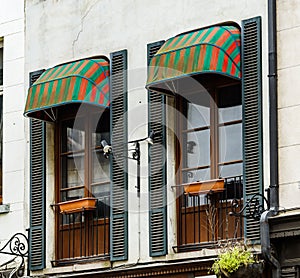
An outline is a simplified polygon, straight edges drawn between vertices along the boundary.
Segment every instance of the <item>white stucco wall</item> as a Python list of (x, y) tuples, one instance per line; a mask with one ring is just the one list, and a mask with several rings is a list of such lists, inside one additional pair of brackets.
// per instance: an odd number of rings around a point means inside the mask
[(300, 57), (299, 53), (300, 41), (300, 2), (296, 0), (283, 0), (278, 2), (277, 12), (278, 40), (278, 106), (279, 138), (279, 173), (280, 203), (281, 209), (300, 207), (300, 173), (299, 169), (300, 153), (300, 125), (299, 121), (300, 105), (299, 89), (300, 83)]
[[(0, 248), (6, 243), (9, 238), (17, 232), (25, 233), (25, 229), (28, 228), (28, 189), (24, 187), (26, 175), (24, 169), (27, 163), (26, 142), (24, 131), (24, 125), (25, 121), (23, 117), (24, 101), (26, 94), (24, 88), (24, 1), (20, 0), (1, 0), (0, 5), (0, 37), (3, 38), (4, 55), (3, 64), (4, 73), (3, 90), (3, 179), (3, 204), (10, 204), (10, 212), (2, 214), (0, 214)], [(8, 257), (0, 257), (0, 263), (7, 261)]]
[[(226, 1), (210, 0), (161, 1), (157, 0), (113, 0), (46, 0), (26, 0), (26, 46), (25, 77), (29, 72), (42, 68), (47, 68), (64, 62), (81, 58), (101, 54), (109, 57), (109, 53), (126, 48), (128, 52), (129, 82), (129, 140), (147, 136), (147, 93), (144, 88), (146, 77), (146, 47), (147, 43), (169, 38), (179, 33), (217, 23), (228, 21), (234, 21), (240, 24), (241, 20), (257, 16), (262, 16), (263, 48), (263, 87), (264, 115), (268, 115), (267, 65), (267, 34), (266, 1), (256, 0), (230, 0)], [(148, 225), (148, 196), (147, 163), (147, 144), (141, 144), (141, 158), (142, 168), (141, 195), (140, 204), (136, 195), (136, 188), (135, 163), (130, 160), (129, 189), (129, 257), (128, 264), (159, 259), (149, 258)], [(172, 168), (174, 164), (174, 157), (168, 157), (169, 168), (168, 185), (168, 201), (170, 205), (168, 209), (169, 258), (177, 258), (188, 254), (173, 254), (172, 246), (176, 244), (176, 227), (174, 210), (175, 206), (174, 193), (170, 186), (175, 184), (174, 172)], [(50, 267), (50, 261), (53, 257), (53, 227), (47, 226), (47, 267)], [(268, 144), (264, 144), (265, 168), (265, 182), (268, 186)], [(264, 120), (264, 140), (268, 143), (268, 116)], [(47, 186), (48, 191), (54, 190), (54, 185), (50, 182)], [(202, 254), (198, 253), (189, 253), (188, 256), (198, 256)], [(51, 212), (49, 212), (47, 222), (51, 221)], [(171, 117), (168, 122), (173, 125)], [(172, 141), (167, 143), (172, 146)]]

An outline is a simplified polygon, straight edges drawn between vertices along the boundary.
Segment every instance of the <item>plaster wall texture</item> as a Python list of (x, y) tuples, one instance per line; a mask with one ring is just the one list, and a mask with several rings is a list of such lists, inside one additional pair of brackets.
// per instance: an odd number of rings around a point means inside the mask
[[(234, 21), (241, 25), (241, 20), (257, 16), (262, 16), (263, 72), (264, 79), (263, 86), (264, 115), (268, 115), (267, 64), (267, 34), (266, 1), (256, 0), (230, 0), (226, 1), (208, 0), (163, 1), (155, 0), (138, 1), (134, 0), (123, 1), (119, 0), (112, 1), (106, 0), (50, 0), (46, 1), (36, 0), (27, 0), (25, 10), (26, 18), (25, 77), (30, 72), (38, 69), (51, 67), (64, 62), (100, 54), (109, 57), (109, 53), (123, 49), (128, 49), (129, 85), (128, 100), (129, 104), (128, 121), (129, 140), (147, 136), (147, 93), (144, 88), (146, 80), (146, 45), (151, 42), (169, 38), (182, 32), (226, 21)], [(148, 188), (148, 148), (147, 144), (141, 144), (141, 197), (139, 201), (136, 195), (136, 166), (134, 161), (129, 161), (129, 240), (130, 246), (128, 264), (162, 259), (149, 257), (148, 198), (147, 192)], [(170, 258), (174, 256), (172, 246), (176, 244), (176, 227), (174, 210), (175, 206), (175, 194), (170, 185), (175, 185), (174, 166), (174, 158), (168, 154), (168, 189), (169, 217), (168, 226), (169, 250)], [(54, 241), (53, 227), (47, 227), (47, 263), (53, 258), (53, 246), (49, 247)], [(268, 117), (264, 117), (265, 121), (264, 141), (268, 143)], [(48, 191), (54, 190), (53, 179), (49, 178), (47, 187)], [(265, 168), (266, 184), (268, 184), (268, 159), (265, 159)], [(264, 157), (268, 158), (268, 144), (265, 144)], [(174, 117), (169, 116), (168, 121), (170, 125), (174, 125)], [(47, 223), (51, 222), (53, 217), (49, 211)], [(171, 140), (167, 146), (173, 146)], [(27, 79), (24, 86), (28, 87)]]
[(17, 232), (21, 232), (25, 233), (25, 229), (28, 228), (28, 188), (24, 188), (25, 180), (25, 163), (27, 163), (26, 144), (26, 140), (24, 130), (24, 125), (25, 121), (23, 116), (24, 102), (26, 94), (24, 88), (24, 0), (2, 0), (0, 4), (0, 36), (3, 40), (4, 55), (3, 60), (4, 77), (3, 84), (3, 182), (3, 204), (10, 204), (10, 212), (4, 214), (0, 214), (0, 249), (11, 236)]
[(284, 0), (282, 1), (277, 1), (277, 26), (278, 30), (277, 34), (278, 42), (278, 114), (279, 164), (279, 173), (280, 205), (281, 208), (292, 208), (299, 207), (300, 191), (300, 176), (298, 168), (299, 163), (300, 141), (300, 125), (299, 121), (300, 101), (298, 89), (300, 85), (300, 81), (299, 77), (300, 71), (300, 57), (299, 53), (300, 41), (300, 2), (296, 0)]

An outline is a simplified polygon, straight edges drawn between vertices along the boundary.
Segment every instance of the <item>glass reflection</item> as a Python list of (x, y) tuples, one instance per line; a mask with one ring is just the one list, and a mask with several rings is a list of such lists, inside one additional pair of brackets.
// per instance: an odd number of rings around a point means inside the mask
[(242, 124), (240, 123), (241, 124), (236, 124), (232, 125), (224, 126), (219, 127), (219, 158), (220, 162), (226, 162), (236, 160), (241, 160), (242, 158)]

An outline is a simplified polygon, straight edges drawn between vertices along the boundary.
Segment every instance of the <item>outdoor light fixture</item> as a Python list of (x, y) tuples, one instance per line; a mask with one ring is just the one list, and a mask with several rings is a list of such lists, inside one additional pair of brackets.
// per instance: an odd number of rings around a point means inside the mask
[[(146, 141), (148, 144), (153, 145), (156, 134), (153, 130), (151, 130), (149, 136), (144, 138), (134, 140), (126, 142), (129, 144), (134, 144), (134, 149), (131, 150), (133, 150), (132, 157), (127, 157), (129, 158), (137, 161), (137, 184), (136, 189), (137, 187), (137, 194), (139, 198), (140, 196), (140, 142), (142, 141)], [(103, 151), (105, 158), (108, 158), (113, 152), (112, 146), (109, 145), (106, 141), (107, 140), (102, 140), (101, 143), (102, 148), (103, 146)]]
[(154, 142), (153, 141), (155, 137), (156, 134), (155, 133), (153, 130), (151, 130), (149, 135), (148, 138), (144, 139), (150, 144), (153, 145)]
[(112, 147), (109, 145), (108, 144), (106, 141), (107, 140), (102, 140), (101, 143), (102, 148), (103, 146), (103, 150), (105, 158), (108, 158), (110, 154), (112, 151)]

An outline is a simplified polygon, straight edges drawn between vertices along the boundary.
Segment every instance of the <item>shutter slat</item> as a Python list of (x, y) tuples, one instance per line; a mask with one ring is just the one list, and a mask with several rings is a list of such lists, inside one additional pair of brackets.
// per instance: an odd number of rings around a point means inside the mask
[[(242, 22), (243, 35), (242, 38), (242, 54), (243, 76), (242, 80), (243, 98), (243, 141), (244, 169), (244, 190), (245, 202), (251, 198), (255, 193), (262, 193), (263, 188), (262, 147), (262, 93), (261, 58), (261, 21), (260, 17), (249, 19)], [(245, 224), (245, 232), (246, 238), (258, 243), (260, 239), (260, 229), (259, 220), (250, 219), (246, 219)]]
[(110, 68), (111, 74), (110, 80), (111, 96), (111, 142), (113, 150), (113, 155), (111, 158), (111, 210), (111, 243), (110, 247), (111, 253), (111, 261), (126, 260), (128, 256), (128, 219), (127, 190), (128, 192), (127, 161), (128, 148), (127, 145), (127, 92), (127, 50), (115, 52), (110, 54), (111, 62)]
[[(154, 145), (149, 147), (149, 155), (150, 159), (149, 166), (149, 209), (150, 213), (149, 217), (150, 243), (150, 256), (159, 256), (167, 254), (167, 225), (166, 200), (167, 196), (166, 185), (166, 148), (165, 135), (166, 137), (165, 128), (165, 96), (148, 90), (148, 97), (149, 127), (149, 131), (153, 130), (158, 134), (155, 138)], [(151, 59), (160, 48), (165, 41), (155, 42), (147, 45), (148, 65), (149, 65)]]
[[(45, 191), (45, 123), (31, 118), (30, 123), (30, 241), (29, 239), (30, 247), (30, 251), (29, 266), (30, 270), (42, 270), (45, 266)], [(30, 73), (30, 85), (32, 85), (45, 70), (40, 70), (35, 72)]]

